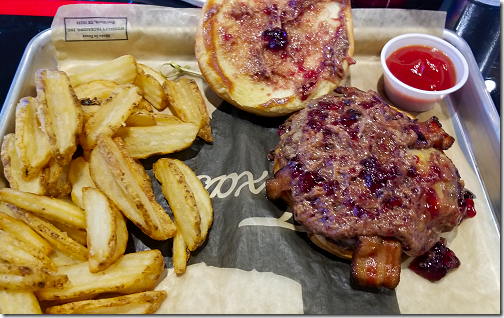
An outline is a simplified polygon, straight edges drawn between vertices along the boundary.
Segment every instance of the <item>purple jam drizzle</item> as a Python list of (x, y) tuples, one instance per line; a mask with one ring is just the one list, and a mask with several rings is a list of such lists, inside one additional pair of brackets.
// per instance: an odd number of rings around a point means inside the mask
[(263, 39), (266, 43), (266, 47), (273, 51), (278, 51), (282, 50), (286, 48), (288, 44), (287, 34), (286, 31), (281, 28), (272, 28), (274, 29), (265, 30), (262, 35)]
[(366, 185), (372, 193), (378, 194), (378, 190), (386, 186), (387, 180), (392, 180), (400, 175), (400, 171), (395, 167), (394, 167), (388, 171), (379, 166), (376, 157), (370, 157), (362, 160), (360, 163), (363, 167), (363, 170), (360, 172), (359, 177), (364, 180)]
[(454, 253), (446, 245), (446, 239), (442, 238), (431, 249), (422, 255), (417, 257), (410, 263), (409, 268), (419, 275), (433, 282), (441, 280), (445, 276), (451, 271), (459, 267), (461, 263)]

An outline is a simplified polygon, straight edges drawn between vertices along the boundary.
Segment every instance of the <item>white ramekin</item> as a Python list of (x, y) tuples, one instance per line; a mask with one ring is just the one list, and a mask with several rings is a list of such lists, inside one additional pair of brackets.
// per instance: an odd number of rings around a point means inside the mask
[[(408, 111), (420, 112), (428, 110), (433, 107), (435, 103), (441, 100), (449, 94), (454, 92), (461, 88), (465, 83), (468, 77), (469, 72), (467, 62), (463, 56), (453, 45), (442, 39), (431, 35), (416, 33), (410, 33), (394, 37), (385, 44), (381, 52), (381, 62), (384, 72), (384, 87), (386, 95), (394, 105)], [(435, 48), (446, 54), (450, 58), (454, 65), (456, 73), (456, 82), (454, 86), (448, 89), (439, 91), (428, 91), (415, 88), (404, 83), (399, 80), (391, 73), (386, 64), (386, 59), (396, 50), (403, 47), (415, 45), (427, 46)]]

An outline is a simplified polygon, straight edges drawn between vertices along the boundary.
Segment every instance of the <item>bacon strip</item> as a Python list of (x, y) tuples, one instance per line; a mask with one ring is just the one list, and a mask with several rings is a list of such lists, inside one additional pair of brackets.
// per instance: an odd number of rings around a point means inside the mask
[(400, 276), (401, 246), (398, 241), (391, 239), (383, 238), (376, 236), (361, 236), (358, 241), (354, 250), (352, 261), (352, 277), (356, 283), (363, 286), (372, 287), (379, 287), (383, 286), (392, 289), (396, 287), (399, 282)]

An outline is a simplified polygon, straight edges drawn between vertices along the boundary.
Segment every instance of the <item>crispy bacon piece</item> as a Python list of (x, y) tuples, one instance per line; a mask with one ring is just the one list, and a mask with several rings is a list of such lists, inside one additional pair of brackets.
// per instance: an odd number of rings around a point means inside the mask
[(268, 199), (273, 200), (282, 199), (288, 203), (292, 202), (290, 196), (291, 188), (291, 182), (292, 180), (290, 168), (288, 166), (284, 166), (284, 167), (277, 171), (274, 178), (268, 179), (266, 183), (266, 187)]
[(358, 241), (354, 250), (352, 261), (352, 277), (356, 283), (362, 286), (371, 287), (379, 287), (383, 286), (392, 289), (396, 287), (399, 282), (400, 276), (401, 245), (398, 241), (391, 239), (383, 238), (376, 236), (361, 236)]

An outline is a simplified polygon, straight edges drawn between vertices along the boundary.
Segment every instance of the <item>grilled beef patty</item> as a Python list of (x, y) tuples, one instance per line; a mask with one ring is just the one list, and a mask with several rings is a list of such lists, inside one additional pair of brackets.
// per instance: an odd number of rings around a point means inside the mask
[(464, 199), (464, 185), (454, 164), (443, 152), (453, 144), (454, 139), (444, 131), (436, 117), (420, 122), (389, 106), (373, 91), (364, 92), (355, 88), (339, 87), (334, 93), (312, 101), (306, 108), (291, 116), (279, 129), (280, 140), (274, 153), (275, 167), (275, 177), (267, 181), (267, 194), (270, 199), (285, 198), (292, 207), (295, 219), (307, 229), (308, 233), (321, 235), (333, 242), (352, 244), (361, 236), (377, 236), (396, 239), (400, 242), (404, 252), (412, 256), (420, 255), (429, 250), (440, 238), (440, 233), (452, 230), (466, 217), (467, 204)]

